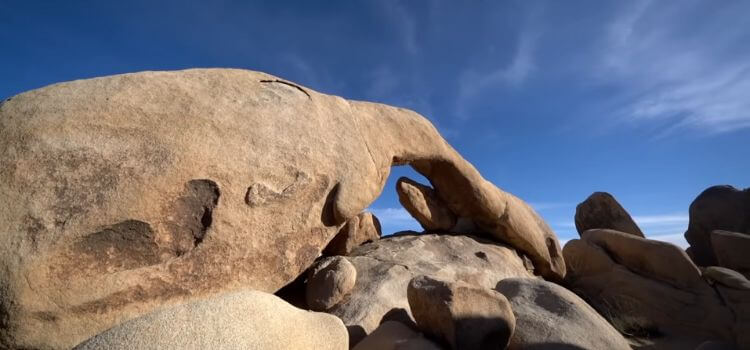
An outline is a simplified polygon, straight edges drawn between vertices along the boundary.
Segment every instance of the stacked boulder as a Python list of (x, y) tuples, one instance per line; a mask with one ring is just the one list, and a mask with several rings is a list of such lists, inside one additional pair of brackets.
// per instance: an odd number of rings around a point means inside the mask
[[(739, 345), (742, 349), (750, 346), (746, 335), (750, 330), (744, 315), (749, 295), (746, 290), (747, 280), (740, 273), (721, 267), (701, 267), (699, 261), (729, 261), (732, 267), (742, 266), (742, 243), (731, 246), (723, 242), (734, 240), (744, 242), (744, 235), (713, 230), (733, 225), (738, 219), (733, 215), (723, 216), (730, 223), (722, 224), (722, 217), (710, 217), (697, 208), (735, 207), (734, 198), (728, 198), (727, 203), (719, 204), (714, 191), (727, 193), (727, 186), (711, 188), (699, 196), (691, 206), (689, 227), (686, 235), (691, 243), (700, 242), (687, 251), (696, 253), (690, 254), (669, 243), (646, 239), (630, 217), (611, 195), (596, 193), (577, 207), (576, 222), (582, 239), (569, 240), (563, 251), (567, 267), (566, 286), (577, 292), (603, 315), (638, 348), (671, 349), (695, 348), (707, 340)], [(725, 250), (720, 254), (708, 254), (703, 244), (710, 241), (706, 232), (719, 237), (717, 246)], [(600, 220), (592, 225), (592, 211), (615, 214), (597, 216)], [(742, 210), (720, 211), (721, 215), (742, 213)], [(705, 205), (706, 192), (713, 203)], [(699, 227), (703, 235), (696, 234)], [(608, 221), (604, 217), (613, 218)]]

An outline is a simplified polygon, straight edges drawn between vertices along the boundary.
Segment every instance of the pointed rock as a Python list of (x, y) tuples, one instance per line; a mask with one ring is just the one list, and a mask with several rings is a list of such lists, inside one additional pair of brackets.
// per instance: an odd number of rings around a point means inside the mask
[(575, 216), (575, 225), (579, 235), (590, 229), (610, 229), (631, 234), (640, 237), (644, 237), (643, 233), (626, 210), (621, 206), (611, 194), (604, 192), (596, 192), (591, 195), (583, 202), (577, 205)]

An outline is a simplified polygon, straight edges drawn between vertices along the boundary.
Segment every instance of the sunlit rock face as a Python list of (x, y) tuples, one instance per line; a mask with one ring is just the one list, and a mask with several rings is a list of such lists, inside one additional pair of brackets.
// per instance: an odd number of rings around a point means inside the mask
[(526, 203), (489, 183), (443, 139), (427, 119), (411, 111), (373, 103), (350, 101), (311, 90), (264, 73), (229, 69), (198, 69), (172, 72), (146, 72), (61, 83), (18, 95), (0, 104), (0, 277), (0, 347), (68, 348), (116, 324), (163, 306), (204, 298), (217, 293), (245, 288), (274, 292), (307, 269), (345, 222), (363, 211), (381, 192), (392, 165), (408, 163), (429, 179), (444, 204), (455, 216), (473, 220), (488, 236), (505, 242), (530, 258), (539, 274), (557, 281), (565, 276), (565, 266), (555, 234)]

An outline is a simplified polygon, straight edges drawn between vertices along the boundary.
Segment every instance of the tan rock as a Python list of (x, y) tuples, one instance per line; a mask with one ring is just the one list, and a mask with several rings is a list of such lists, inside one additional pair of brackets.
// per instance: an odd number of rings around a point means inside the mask
[(626, 210), (623, 208), (611, 194), (604, 192), (595, 192), (576, 207), (575, 222), (576, 228), (579, 234), (590, 229), (610, 229), (642, 237), (644, 237), (643, 233)]
[(515, 318), (507, 299), (497, 291), (437, 280), (423, 275), (413, 278), (409, 283), (407, 293), (410, 308), (416, 322), (421, 330), (442, 339), (454, 349), (464, 349), (468, 350), (481, 349), (506, 349), (515, 327)]
[(402, 205), (420, 224), (426, 231), (441, 230), (449, 230), (456, 225), (456, 217), (446, 206), (431, 187), (423, 185), (405, 177), (400, 177), (396, 184), (396, 190), (399, 200)]
[(309, 272), (306, 287), (306, 301), (311, 310), (318, 311), (325, 311), (338, 303), (345, 295), (349, 293), (356, 283), (357, 272), (354, 266), (344, 257), (340, 256), (325, 258), (316, 264)]
[(585, 240), (603, 248), (608, 254), (612, 258), (620, 264), (646, 277), (666, 282), (681, 288), (689, 288), (697, 284), (701, 284), (701, 272), (682, 249), (670, 243), (643, 238), (613, 230), (596, 229), (586, 231), (580, 236)]
[(719, 265), (712, 246), (711, 232), (715, 230), (721, 230), (747, 234), (750, 234), (750, 189), (740, 190), (728, 185), (713, 186), (705, 190), (691, 203), (689, 211), (690, 221), (685, 237), (690, 246), (689, 251), (696, 264), (700, 266), (714, 266)]
[(442, 280), (466, 283), (473, 286), (489, 289), (494, 288), (500, 280), (510, 277), (532, 277), (525, 267), (517, 252), (511, 248), (487, 240), (462, 235), (412, 234), (397, 234), (393, 236), (387, 236), (376, 242), (366, 244), (354, 250), (348, 258), (357, 269), (357, 282), (354, 288), (345, 299), (328, 311), (342, 319), (349, 330), (351, 343), (356, 344), (369, 333), (373, 332), (383, 320), (392, 320), (417, 327), (412, 317), (407, 295), (408, 283), (414, 276), (425, 275)]
[(378, 326), (373, 332), (353, 347), (353, 350), (440, 350), (440, 347), (429, 340), (424, 338), (421, 334), (413, 330), (401, 323), (394, 321), (386, 321)]
[(570, 291), (556, 284), (539, 279), (517, 278), (508, 278), (499, 282), (497, 288), (510, 302), (516, 321), (516, 328), (508, 349), (630, 349), (629, 342), (601, 316), (583, 300)]
[(347, 331), (339, 318), (323, 313), (310, 312), (297, 309), (271, 294), (254, 291), (244, 291), (236, 293), (209, 298), (196, 302), (161, 309), (118, 325), (80, 344), (75, 350), (96, 350), (100, 349), (121, 350), (143, 350), (224, 349), (228, 350), (261, 349), (275, 350), (280, 349), (328, 349), (349, 350)]
[(610, 230), (591, 230), (584, 232), (581, 240), (570, 240), (563, 251), (568, 268), (566, 286), (580, 294), (621, 332), (628, 335), (636, 348), (647, 349), (670, 349), (695, 348), (705, 340), (718, 340), (733, 341), (733, 314), (716, 292), (706, 281), (689, 258), (677, 247), (663, 242), (651, 241), (632, 235)]
[(750, 281), (744, 276), (738, 272), (727, 268), (715, 266), (704, 268), (703, 273), (703, 277), (710, 280), (715, 283), (718, 283), (728, 288), (743, 290), (750, 290)]
[(320, 93), (264, 73), (230, 69), (197, 69), (184, 71), (136, 73), (62, 83), (21, 94), (0, 105), (0, 241), (0, 309), (8, 315), (0, 328), (0, 344), (24, 348), (67, 348), (118, 323), (161, 306), (187, 302), (237, 288), (251, 288), (272, 293), (294, 279), (312, 263), (345, 222), (364, 210), (381, 193), (392, 164), (410, 164), (429, 179), (452, 212), (470, 219), (489, 234), (516, 247), (532, 259), (538, 273), (551, 278), (562, 278), (565, 268), (555, 234), (527, 204), (486, 181), (471, 164), (461, 157), (425, 118), (411, 111), (373, 103), (349, 101)]
[(736, 232), (717, 230), (710, 232), (710, 237), (713, 253), (719, 266), (722, 266), (737, 271), (750, 278), (750, 235)]
[(382, 233), (380, 223), (376, 216), (368, 212), (363, 212), (349, 219), (324, 250), (322, 254), (331, 256), (340, 255), (347, 255), (355, 248), (362, 244), (374, 241), (379, 239)]

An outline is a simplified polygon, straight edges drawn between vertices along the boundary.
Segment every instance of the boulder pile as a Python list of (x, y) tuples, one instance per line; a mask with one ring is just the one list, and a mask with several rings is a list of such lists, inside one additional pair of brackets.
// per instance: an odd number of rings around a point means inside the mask
[[(265, 73), (231, 69), (195, 69), (182, 71), (133, 73), (57, 84), (15, 96), (0, 104), (0, 250), (0, 349), (586, 349), (750, 347), (750, 262), (747, 258), (750, 192), (723, 186), (707, 190), (692, 203), (687, 238), (692, 245), (687, 253), (669, 244), (648, 240), (622, 206), (608, 193), (595, 193), (576, 209), (575, 222), (582, 237), (561, 248), (555, 233), (527, 203), (493, 185), (447, 143), (427, 119), (410, 110), (327, 95)], [(384, 188), (391, 166), (408, 164), (430, 181), (427, 185), (402, 177), (396, 184), (399, 201), (425, 230), (383, 236), (378, 218), (365, 210)]]

